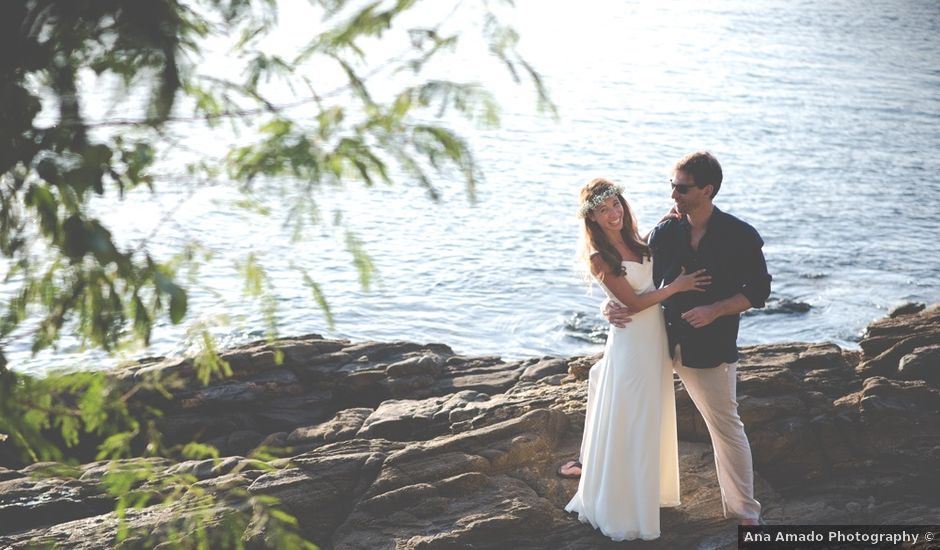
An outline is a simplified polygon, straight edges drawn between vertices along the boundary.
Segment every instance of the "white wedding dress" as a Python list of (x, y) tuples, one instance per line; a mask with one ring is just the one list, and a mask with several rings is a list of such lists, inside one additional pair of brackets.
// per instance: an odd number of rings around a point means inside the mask
[[(661, 306), (654, 305), (634, 315), (624, 328), (610, 327), (603, 358), (590, 369), (586, 415), (581, 451), (582, 473), (577, 492), (565, 508), (568, 512), (577, 512), (580, 521), (589, 523), (613, 540), (654, 539), (660, 536), (660, 507), (678, 506), (680, 499), (675, 404), (672, 363), (668, 353), (664, 320)], [(639, 294), (654, 290), (651, 260), (646, 259), (641, 263), (625, 261), (626, 277), (632, 288)], [(619, 302), (605, 286), (601, 284), (610, 299)]]

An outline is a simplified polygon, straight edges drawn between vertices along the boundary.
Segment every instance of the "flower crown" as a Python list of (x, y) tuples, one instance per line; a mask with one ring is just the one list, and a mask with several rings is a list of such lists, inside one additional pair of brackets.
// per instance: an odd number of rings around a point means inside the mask
[(610, 186), (602, 192), (596, 195), (581, 205), (578, 214), (580, 218), (586, 218), (590, 211), (612, 196), (623, 194), (623, 187), (618, 185)]

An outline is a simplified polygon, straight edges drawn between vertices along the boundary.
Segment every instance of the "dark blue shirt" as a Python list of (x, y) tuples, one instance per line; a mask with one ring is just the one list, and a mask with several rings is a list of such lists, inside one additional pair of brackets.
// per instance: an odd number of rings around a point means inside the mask
[(770, 293), (770, 280), (762, 250), (763, 240), (752, 226), (715, 207), (697, 251), (691, 248), (691, 226), (686, 218), (667, 220), (656, 227), (648, 238), (653, 257), (653, 282), (658, 288), (677, 279), (683, 266), (688, 273), (704, 268), (712, 278), (709, 287), (703, 292), (690, 291), (678, 293), (663, 301), (670, 355), (677, 344), (681, 345), (683, 365), (694, 368), (712, 368), (724, 363), (736, 362), (738, 358), (737, 341), (740, 315), (721, 316), (707, 326), (696, 329), (680, 317), (689, 309), (727, 299), (741, 292), (755, 308), (763, 307)]

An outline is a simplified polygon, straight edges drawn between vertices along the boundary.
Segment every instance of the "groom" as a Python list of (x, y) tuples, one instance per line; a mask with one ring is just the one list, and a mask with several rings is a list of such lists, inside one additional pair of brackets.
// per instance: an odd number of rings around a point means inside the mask
[[(713, 280), (705, 292), (683, 292), (666, 299), (663, 304), (673, 365), (694, 404), (705, 420), (712, 442), (725, 517), (736, 517), (741, 525), (757, 525), (760, 521), (761, 505), (753, 497), (753, 472), (750, 446), (737, 410), (736, 389), (737, 336), (739, 324), (739, 314), (753, 307), (763, 307), (770, 292), (770, 277), (761, 248), (764, 242), (753, 227), (714, 206), (713, 201), (721, 186), (723, 177), (720, 164), (710, 152), (694, 152), (680, 159), (673, 168), (672, 197), (679, 216), (662, 222), (650, 233), (649, 242), (653, 255), (654, 283), (658, 287), (672, 282), (684, 267), (687, 273), (705, 268)], [(610, 301), (604, 309), (604, 315), (613, 325), (621, 327), (630, 321), (630, 311)]]

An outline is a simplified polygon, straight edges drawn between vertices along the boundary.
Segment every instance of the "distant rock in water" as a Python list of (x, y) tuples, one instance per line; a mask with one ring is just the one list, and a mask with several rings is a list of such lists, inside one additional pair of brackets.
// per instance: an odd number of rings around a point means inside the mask
[[(234, 376), (202, 387), (187, 359), (147, 360), (114, 373), (124, 381), (159, 373), (180, 373), (190, 382), (173, 389), (171, 401), (143, 395), (164, 410), (161, 428), (168, 445), (196, 438), (219, 448), (222, 459), (173, 462), (167, 459), (147, 459), (156, 472), (192, 472), (206, 491), (246, 490), (253, 495), (275, 497), (297, 518), (303, 533), (325, 550), (375, 549), (379, 550), (460, 548), (534, 550), (548, 547), (578, 550), (622, 548), (562, 509), (577, 488), (577, 481), (558, 478), (555, 468), (578, 454), (584, 421), (588, 371), (601, 355), (566, 358), (546, 357), (517, 361), (459, 355), (443, 344), (352, 342), (311, 335), (277, 341), (284, 360), (278, 364), (274, 347), (261, 341), (222, 353)], [(936, 469), (940, 454), (940, 305), (872, 322), (858, 352), (829, 344), (791, 343), (743, 347), (738, 372), (738, 406), (753, 449), (756, 494), (769, 524), (933, 524), (940, 515)], [(37, 467), (4, 463), (1, 441), (0, 481), (0, 549), (56, 545), (77, 549), (114, 548), (120, 524), (101, 481), (106, 464), (89, 463), (75, 477), (30, 477)], [(642, 548), (737, 548), (736, 521), (724, 518), (706, 427), (683, 387), (676, 379), (682, 506), (662, 510), (662, 537)], [(127, 512), (128, 527), (153, 530), (170, 521), (156, 506)], [(261, 467), (243, 458), (258, 446), (281, 449), (280, 468)], [(247, 547), (263, 547), (262, 532)]]
[(570, 315), (565, 322), (565, 329), (567, 336), (582, 341), (594, 344), (603, 344), (606, 340), (609, 325), (603, 322), (595, 316), (593, 318), (581, 312), (577, 312)]
[(926, 305), (922, 303), (917, 303), (909, 302), (893, 308), (888, 314), (888, 317), (893, 318), (903, 315), (917, 313), (925, 309)]
[(764, 308), (747, 310), (744, 315), (748, 316), (759, 315), (782, 314), (800, 314), (809, 312), (812, 308), (810, 304), (800, 301), (784, 298), (782, 299), (770, 299)]

